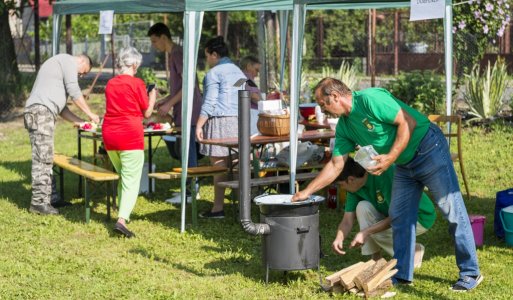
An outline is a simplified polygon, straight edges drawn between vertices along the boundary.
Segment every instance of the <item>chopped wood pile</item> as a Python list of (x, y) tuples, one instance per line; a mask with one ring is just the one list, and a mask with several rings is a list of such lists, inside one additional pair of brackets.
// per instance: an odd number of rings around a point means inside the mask
[(382, 296), (393, 286), (391, 277), (397, 273), (397, 269), (395, 267), (397, 263), (397, 259), (392, 259), (388, 262), (382, 258), (377, 261), (371, 260), (354, 264), (326, 277), (326, 283), (325, 290), (328, 290), (334, 293), (342, 293), (347, 292), (360, 295), (366, 298)]

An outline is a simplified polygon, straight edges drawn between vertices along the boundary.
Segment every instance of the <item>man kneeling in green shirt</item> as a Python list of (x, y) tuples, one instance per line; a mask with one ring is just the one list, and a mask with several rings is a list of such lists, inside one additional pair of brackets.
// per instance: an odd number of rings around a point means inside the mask
[[(388, 214), (390, 204), (393, 179), (395, 166), (393, 165), (379, 176), (375, 176), (370, 174), (349, 156), (337, 180), (343, 189), (347, 191), (347, 195), (344, 216), (338, 227), (337, 234), (332, 246), (336, 253), (344, 256), (343, 242), (352, 229), (355, 217), (358, 221), (360, 229), (351, 243), (350, 248), (362, 246), (362, 255), (372, 255), (373, 260), (381, 258), (381, 248), (393, 257), (393, 242), (391, 225), (391, 220)], [(416, 235), (422, 234), (432, 227), (436, 218), (434, 205), (427, 195), (423, 192), (419, 207), (416, 228)], [(414, 259), (414, 267), (420, 267), (425, 246), (417, 243)]]

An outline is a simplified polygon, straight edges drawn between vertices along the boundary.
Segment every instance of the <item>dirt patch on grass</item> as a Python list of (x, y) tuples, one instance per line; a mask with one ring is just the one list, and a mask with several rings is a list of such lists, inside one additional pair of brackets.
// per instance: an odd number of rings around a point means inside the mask
[(0, 141), (5, 140), (8, 132), (18, 131), (16, 130), (24, 129), (23, 116), (23, 112), (24, 108), (16, 108), (7, 114), (3, 115), (0, 119)]

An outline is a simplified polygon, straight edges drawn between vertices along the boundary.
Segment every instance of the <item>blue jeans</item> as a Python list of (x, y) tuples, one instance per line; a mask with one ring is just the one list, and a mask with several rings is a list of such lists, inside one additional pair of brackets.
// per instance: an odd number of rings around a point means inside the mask
[(393, 184), (391, 205), (389, 209), (389, 214), (392, 220), (394, 248), (394, 256), (397, 260), (398, 273), (394, 276), (400, 279), (412, 281), (413, 277), (413, 266), (415, 242), (415, 229), (420, 198), (425, 185), (429, 189), (442, 215), (449, 223), (449, 232), (454, 239), (456, 262), (460, 272), (460, 278), (467, 276), (478, 276), (480, 273), (477, 258), (475, 244), (470, 222), (460, 190), (458, 181), (451, 158), (447, 141), (440, 129), (432, 123), (429, 129), (419, 146), (413, 159), (404, 165), (397, 165)]
[[(198, 144), (196, 141), (195, 130), (196, 132), (196, 125), (190, 127), (189, 146), (189, 150), (188, 167), (198, 167), (198, 161), (202, 157), (198, 157), (199, 149)], [(164, 141), (171, 156), (177, 160), (181, 160), (181, 137), (179, 140), (175, 137), (172, 137), (174, 141), (171, 141), (165, 138), (164, 137)]]

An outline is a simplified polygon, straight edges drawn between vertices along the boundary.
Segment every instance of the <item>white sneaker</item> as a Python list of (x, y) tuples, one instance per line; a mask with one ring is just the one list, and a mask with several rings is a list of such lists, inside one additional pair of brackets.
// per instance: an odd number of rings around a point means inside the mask
[[(165, 200), (165, 202), (172, 204), (181, 204), (181, 196), (182, 195), (178, 194), (170, 198)], [(191, 196), (187, 196), (186, 202), (190, 204), (192, 202), (192, 198)]]
[(425, 251), (425, 247), (421, 244), (416, 242), (415, 247), (414, 264), (414, 268), (420, 268), (422, 264), (423, 256)]

